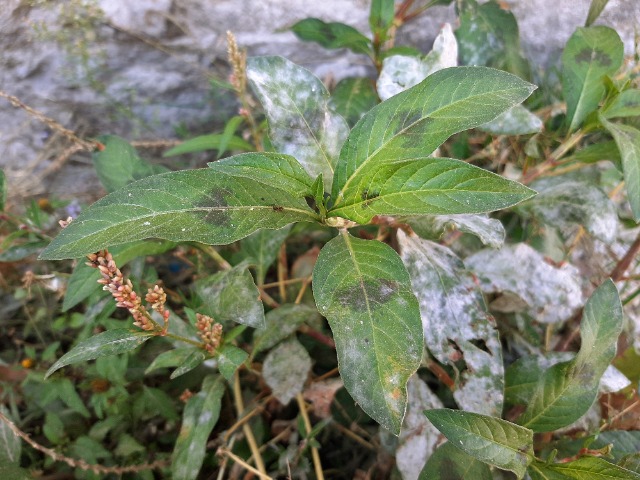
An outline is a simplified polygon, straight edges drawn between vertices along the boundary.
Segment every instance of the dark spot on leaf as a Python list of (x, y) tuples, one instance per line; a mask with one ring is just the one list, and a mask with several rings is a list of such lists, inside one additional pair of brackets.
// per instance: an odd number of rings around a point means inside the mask
[(361, 208), (368, 208), (372, 202), (374, 200), (379, 197), (380, 194), (379, 191), (369, 191), (368, 189), (364, 189), (362, 193), (361, 194), (361, 198), (363, 201), (362, 205), (361, 203)]
[(367, 338), (364, 339), (365, 344), (369, 344), (370, 340)]
[(583, 48), (574, 58), (577, 63), (587, 63), (594, 62), (604, 67), (608, 67), (612, 65), (612, 59), (605, 51), (599, 50), (592, 51), (591, 49), (587, 48)]
[(397, 292), (399, 288), (398, 283), (392, 280), (383, 279), (378, 281), (372, 280), (365, 280), (363, 283), (341, 289), (336, 292), (336, 296), (339, 303), (343, 306), (356, 311), (363, 311), (367, 309), (367, 303), (370, 308), (375, 308), (377, 304), (383, 304), (389, 301)]
[(226, 200), (225, 196), (231, 193), (224, 189), (216, 189), (211, 191), (198, 202), (194, 202), (195, 207), (206, 209), (201, 213), (202, 217), (202, 221), (209, 224), (220, 226), (224, 226), (229, 224), (231, 220), (230, 214), (227, 208), (228, 204)]
[(579, 53), (575, 55), (574, 60), (578, 63), (587, 63), (591, 61), (592, 57), (592, 50), (588, 48), (583, 48)]
[(273, 211), (277, 212), (281, 212), (285, 209), (281, 206), (273, 205), (272, 207)]

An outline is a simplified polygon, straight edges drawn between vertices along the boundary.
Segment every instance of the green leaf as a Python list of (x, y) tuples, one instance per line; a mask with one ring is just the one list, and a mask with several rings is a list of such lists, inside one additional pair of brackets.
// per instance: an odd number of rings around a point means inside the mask
[(438, 71), (417, 85), (394, 96), (370, 110), (356, 125), (351, 132), (341, 151), (334, 178), (332, 194), (337, 208), (345, 203), (362, 201), (361, 195), (367, 187), (364, 183), (384, 167), (390, 169), (389, 173), (399, 170), (410, 160), (434, 161), (425, 158), (450, 136), (460, 131), (478, 126), (491, 120), (528, 97), (535, 87), (508, 73), (482, 67), (456, 67)]
[(372, 0), (371, 3), (369, 19), (369, 25), (373, 34), (379, 36), (381, 41), (386, 38), (386, 33), (393, 23), (395, 11), (395, 7), (394, 0)]
[(600, 116), (600, 121), (614, 138), (622, 159), (622, 164), (628, 200), (636, 222), (640, 222), (640, 130), (628, 125), (611, 123)]
[(133, 350), (154, 336), (154, 333), (140, 331), (136, 331), (126, 328), (105, 331), (78, 343), (75, 347), (64, 355), (49, 368), (45, 375), (45, 379), (57, 370), (65, 366), (90, 360), (103, 356), (115, 355)]
[(33, 476), (29, 470), (21, 468), (15, 464), (0, 464), (0, 476), (8, 480), (33, 480)]
[(495, 119), (479, 127), (482, 130), (495, 135), (522, 135), (536, 133), (541, 131), (543, 123), (539, 118), (524, 107), (520, 105), (516, 105), (499, 116)]
[(591, 0), (587, 18), (585, 23), (585, 27), (591, 26), (599, 16), (606, 6), (609, 0)]
[(529, 77), (529, 66), (521, 54), (519, 32), (517, 21), (512, 12), (504, 9), (495, 1), (490, 1), (478, 6), (476, 1), (467, 0), (464, 11), (459, 16), (459, 26), (455, 33), (458, 42), (460, 62), (464, 65), (484, 65), (506, 70), (524, 78)]
[(264, 360), (263, 364), (262, 375), (266, 384), (270, 387), (275, 398), (284, 405), (287, 405), (297, 394), (302, 392), (305, 383), (311, 370), (312, 363), (309, 355), (307, 351), (294, 336), (288, 340), (281, 343), (268, 353)]
[(229, 143), (234, 136), (235, 132), (238, 128), (244, 121), (244, 117), (237, 115), (228, 120), (225, 126), (220, 143), (218, 150), (217, 159), (220, 159), (227, 149)]
[(196, 282), (196, 291), (204, 302), (203, 312), (210, 316), (220, 323), (231, 321), (255, 327), (264, 326), (264, 308), (260, 298), (260, 293), (246, 264), (242, 264), (229, 270), (223, 271)]
[(347, 184), (340, 194), (344, 200), (328, 211), (329, 216), (338, 216), (366, 225), (375, 215), (424, 215), (485, 213), (514, 205), (535, 195), (534, 191), (518, 183), (459, 160), (444, 158), (422, 158), (395, 162), (377, 167), (364, 168), (349, 179)]
[[(14, 434), (14, 433), (6, 422), (0, 419), (0, 465), (5, 465), (12, 464), (19, 465), (21, 452), (21, 438)], [(11, 420), (11, 416), (8, 410), (4, 405), (0, 405), (0, 413)]]
[(268, 270), (275, 260), (280, 250), (280, 248), (286, 239), (291, 229), (291, 225), (278, 230), (260, 230), (241, 240), (240, 244), (240, 248), (249, 258), (249, 262), (256, 266), (256, 279), (259, 285), (263, 283)]
[(608, 462), (601, 458), (590, 456), (584, 456), (571, 462), (563, 463), (545, 463), (535, 459), (530, 466), (530, 473), (533, 480), (624, 480), (640, 480), (640, 474), (631, 471)]
[[(496, 416), (501, 415), (503, 403), (504, 373), (500, 340), (495, 321), (487, 311), (482, 292), (477, 285), (474, 276), (465, 269), (463, 263), (450, 249), (430, 241), (407, 235), (398, 230), (398, 241), (402, 259), (411, 277), (411, 283), (419, 302), (426, 345), (430, 352), (442, 363), (456, 367), (458, 361), (463, 360), (467, 366), (456, 377), (456, 386), (453, 395), (459, 406), (465, 410)], [(483, 348), (478, 346), (478, 342), (483, 343)]]
[(368, 78), (346, 78), (337, 83), (329, 102), (330, 107), (347, 121), (350, 126), (353, 126), (365, 113), (378, 104), (378, 97), (372, 80)]
[(191, 352), (184, 360), (171, 374), (169, 378), (172, 380), (196, 368), (204, 362), (208, 357), (206, 352), (202, 349), (193, 349)]
[(610, 160), (622, 172), (622, 162), (619, 150), (616, 145), (615, 141), (604, 141), (589, 145), (581, 149), (571, 156), (576, 161), (586, 163), (595, 163), (604, 160)]
[(454, 446), (452, 442), (446, 442), (437, 449), (429, 459), (418, 477), (419, 480), (493, 480), (491, 472), (487, 464), (476, 459), (458, 448)]
[(241, 349), (229, 344), (225, 344), (217, 350), (218, 369), (227, 381), (231, 382), (236, 371), (245, 361), (248, 357), (248, 353)]
[(617, 236), (618, 217), (615, 205), (604, 192), (594, 185), (582, 181), (578, 181), (560, 177), (552, 177), (539, 180), (529, 186), (539, 192), (537, 196), (517, 208), (521, 211), (529, 213), (544, 223), (565, 231), (581, 226), (594, 237), (608, 244), (613, 242)]
[(201, 468), (205, 456), (208, 438), (219, 418), (221, 407), (221, 400), (225, 390), (223, 381), (221, 377), (207, 376), (204, 381), (201, 391), (189, 399), (184, 409), (182, 426), (172, 454), (172, 478), (176, 480), (192, 480), (196, 478)]
[[(68, 281), (66, 292), (63, 304), (63, 311), (66, 311), (80, 303), (92, 294), (103, 287), (96, 282), (101, 278), (98, 270), (87, 265), (84, 261), (79, 261), (74, 269), (72, 274)], [(165, 252), (175, 247), (175, 243), (158, 240), (146, 240), (144, 241), (139, 241), (113, 247), (110, 252), (119, 268), (121, 268), (136, 257), (150, 255), (157, 255)]]
[(349, 130), (347, 123), (341, 116), (331, 111), (328, 106), (329, 94), (320, 80), (307, 70), (281, 57), (250, 57), (247, 62), (247, 76), (252, 87), (264, 109), (269, 123), (269, 136), (274, 146), (280, 153), (294, 155), (313, 179), (322, 172), (326, 188), (330, 187), (336, 162), (342, 145), (348, 134)]
[(528, 429), (500, 419), (468, 412), (446, 409), (424, 411), (427, 417), (447, 438), (454, 445), (480, 461), (487, 463), (501, 469), (511, 471), (520, 479), (524, 476), (527, 467), (533, 459), (533, 432)]
[(312, 323), (321, 317), (316, 308), (303, 304), (285, 304), (268, 312), (265, 317), (265, 324), (257, 329), (254, 334), (253, 341), (253, 356), (262, 351), (270, 349), (282, 340), (291, 335), (305, 322)]
[(407, 398), (406, 387), (408, 379), (420, 365), (423, 348), (423, 338), (419, 307), (411, 288), (410, 277), (399, 256), (392, 248), (382, 242), (357, 239), (344, 232), (326, 244), (321, 251), (313, 271), (313, 291), (319, 311), (328, 320), (334, 335), (340, 370), (346, 389), (368, 415), (396, 435), (399, 433), (405, 412)]
[(547, 450), (558, 449), (558, 458), (566, 457), (577, 456), (582, 448), (599, 449), (612, 445), (610, 453), (607, 457), (608, 462), (618, 463), (625, 457), (640, 451), (640, 431), (613, 430), (599, 433), (597, 435), (584, 438), (572, 439), (565, 438), (547, 445)]
[(182, 364), (192, 355), (194, 351), (200, 350), (193, 347), (183, 347), (174, 349), (164, 352), (157, 356), (145, 370), (145, 375), (157, 369), (180, 366)]
[(209, 150), (222, 150), (223, 147), (233, 150), (250, 151), (255, 149), (251, 144), (239, 137), (234, 135), (228, 137), (223, 134), (209, 134), (196, 137), (185, 141), (177, 146), (172, 148), (163, 154), (164, 158), (189, 153), (194, 153)]
[(371, 54), (370, 40), (357, 30), (349, 25), (337, 22), (325, 22), (317, 18), (306, 18), (293, 25), (291, 29), (298, 38), (304, 41), (315, 42), (328, 49), (334, 49), (347, 48), (356, 53)]
[(6, 176), (3, 169), (0, 169), (0, 211), (4, 211), (6, 203), (7, 193), (7, 185)]
[(575, 358), (568, 362), (555, 364), (542, 375), (523, 415), (518, 419), (518, 423), (538, 432), (552, 431), (570, 424), (581, 417), (589, 408), (597, 396), (599, 382), (602, 375), (615, 356), (617, 340), (622, 330), (623, 319), (621, 303), (615, 286), (611, 280), (607, 280), (594, 293), (585, 305), (581, 325), (581, 347)]
[(37, 254), (45, 248), (48, 242), (40, 240), (36, 240), (11, 246), (0, 253), (0, 262), (14, 262), (22, 260), (32, 255)]
[(640, 116), (640, 90), (636, 89), (629, 89), (622, 92), (614, 98), (614, 100), (602, 111), (601, 115), (605, 118), (609, 119), (619, 117), (631, 117)]
[(446, 22), (434, 42), (432, 50), (422, 59), (414, 56), (398, 55), (388, 56), (384, 59), (383, 64), (377, 83), (377, 90), (381, 99), (385, 100), (407, 89), (416, 85), (435, 72), (445, 68), (457, 66), (458, 46), (450, 25)]
[(579, 127), (588, 114), (596, 110), (605, 93), (604, 76), (615, 73), (621, 67), (624, 52), (622, 42), (615, 30), (604, 26), (596, 26), (585, 28), (578, 28), (568, 41), (562, 54), (563, 74), (563, 92), (567, 107), (567, 119), (570, 123), (569, 130), (572, 131)]
[(438, 240), (448, 231), (453, 230), (457, 230), (477, 236), (482, 243), (493, 248), (500, 248), (504, 244), (505, 236), (505, 230), (502, 224), (499, 220), (490, 218), (482, 215), (440, 215), (430, 216), (425, 215), (402, 218), (399, 220), (408, 223), (409, 223), (414, 232), (423, 238), (433, 240)]
[(97, 140), (101, 142), (104, 146), (104, 150), (96, 150), (92, 157), (96, 172), (101, 183), (109, 193), (124, 187), (130, 183), (143, 178), (156, 174), (165, 172), (168, 170), (165, 166), (151, 164), (140, 158), (135, 149), (125, 140), (116, 136), (107, 135), (98, 137)]
[[(143, 179), (103, 198), (87, 209), (55, 238), (41, 255), (42, 259), (76, 258), (109, 246), (154, 237), (174, 241), (197, 241), (209, 244), (226, 244), (240, 239), (261, 228), (277, 229), (297, 221), (313, 221), (318, 216), (308, 206), (304, 198), (274, 186), (274, 182), (268, 175), (262, 176), (259, 169), (246, 171), (236, 158), (220, 161), (210, 168), (167, 173)], [(270, 168), (273, 158), (266, 155), (265, 162)], [(252, 164), (252, 157), (247, 157), (247, 163)], [(282, 179), (282, 183), (287, 184), (289, 180)]]
[(292, 156), (273, 153), (263, 152), (259, 153), (246, 153), (227, 158), (222, 161), (211, 162), (207, 165), (220, 173), (243, 177), (251, 181), (259, 178), (261, 183), (267, 184), (297, 196), (307, 196), (312, 194), (313, 180), (304, 170), (296, 159)]
[(539, 380), (544, 371), (553, 365), (571, 360), (575, 355), (571, 352), (548, 352), (544, 355), (536, 354), (520, 358), (508, 366), (505, 372), (505, 404), (510, 405), (527, 405), (532, 397), (536, 389)]

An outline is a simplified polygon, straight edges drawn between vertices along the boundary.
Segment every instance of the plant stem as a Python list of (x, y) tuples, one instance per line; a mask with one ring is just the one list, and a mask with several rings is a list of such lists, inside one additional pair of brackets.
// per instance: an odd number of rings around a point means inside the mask
[[(296, 397), (300, 412), (302, 416), (304, 423), (307, 435), (308, 438), (311, 433), (311, 425), (307, 411), (305, 402), (303, 398), (301, 393), (298, 393)], [(311, 445), (311, 450), (314, 467), (315, 472), (317, 480), (324, 480), (324, 477), (320, 457), (317, 448)]]
[[(261, 478), (269, 478), (261, 455), (256, 441), (252, 431), (249, 425), (245, 423), (243, 426), (243, 432), (246, 438), (253, 456), (255, 463)], [(234, 376), (233, 394), (237, 413), (239, 419), (244, 413), (244, 406), (240, 384), (239, 375), (237, 370)], [(232, 456), (231, 452), (227, 453)], [(250, 470), (256, 473), (253, 469)]]
[(210, 245), (203, 244), (198, 242), (186, 242), (189, 244), (200, 250), (211, 257), (218, 265), (221, 270), (230, 270), (232, 267), (220, 254), (215, 248)]
[(195, 346), (199, 348), (203, 348), (204, 344), (195, 340), (190, 339), (182, 336), (170, 333), (166, 333), (165, 337), (171, 338), (190, 344)]

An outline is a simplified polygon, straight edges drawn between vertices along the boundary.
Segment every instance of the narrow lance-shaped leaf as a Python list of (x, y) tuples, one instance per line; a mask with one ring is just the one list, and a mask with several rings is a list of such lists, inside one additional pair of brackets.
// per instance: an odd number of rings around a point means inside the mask
[[(441, 363), (455, 365), (453, 359), (464, 360), (466, 366), (457, 378), (454, 397), (459, 406), (465, 410), (496, 416), (501, 415), (503, 403), (504, 375), (500, 341), (494, 320), (487, 312), (482, 293), (470, 272), (466, 271), (461, 260), (449, 248), (398, 231), (398, 239), (402, 259), (411, 277), (413, 289), (419, 301), (426, 346)], [(483, 344), (484, 348), (477, 347), (478, 341)]]
[(610, 104), (602, 111), (601, 115), (605, 118), (609, 119), (619, 117), (629, 117), (640, 116), (640, 89), (629, 89), (618, 94)]
[(532, 463), (530, 467), (530, 473), (532, 480), (640, 480), (640, 474), (608, 462), (602, 458), (591, 456), (583, 456), (571, 462), (563, 463), (544, 463), (537, 460)]
[(526, 99), (536, 87), (513, 75), (497, 70), (481, 67), (455, 67), (438, 71), (417, 85), (393, 97), (370, 110), (356, 125), (351, 132), (340, 153), (333, 184), (332, 193), (336, 208), (362, 201), (362, 194), (370, 187), (367, 180), (383, 166), (391, 167), (395, 164), (406, 164), (407, 160), (423, 159), (429, 155), (450, 136), (460, 131), (478, 126), (495, 118), (501, 113)]
[(272, 172), (273, 157), (265, 155), (266, 170), (264, 176), (251, 157), (247, 157), (252, 167), (246, 170), (237, 159), (223, 160), (206, 169), (173, 172), (145, 178), (105, 197), (91, 206), (58, 235), (41, 255), (42, 259), (76, 258), (109, 246), (152, 237), (175, 241), (196, 241), (209, 244), (226, 244), (240, 239), (261, 228), (277, 229), (296, 221), (314, 221), (317, 217), (297, 190), (292, 194), (290, 177), (279, 177)]
[(589, 9), (587, 18), (585, 24), (586, 27), (589, 27), (599, 16), (606, 6), (609, 0), (591, 0), (591, 3)]
[(329, 94), (320, 80), (307, 70), (281, 57), (255, 57), (247, 60), (247, 75), (252, 87), (263, 106), (269, 123), (269, 136), (274, 146), (279, 152), (295, 156), (313, 179), (322, 172), (326, 188), (330, 187), (336, 162), (342, 145), (348, 134), (349, 130), (347, 123), (341, 116), (331, 111), (328, 106)]
[(223, 146), (231, 150), (242, 150), (249, 151), (255, 149), (252, 145), (241, 138), (236, 136), (227, 137), (222, 134), (209, 134), (192, 138), (174, 147), (163, 154), (164, 158), (188, 153), (192, 153), (210, 150), (221, 150)]
[(177, 480), (192, 480), (196, 478), (204, 460), (209, 435), (218, 421), (221, 408), (221, 400), (225, 390), (223, 381), (221, 377), (207, 376), (204, 381), (201, 391), (189, 399), (184, 409), (182, 426), (173, 452), (171, 469), (173, 478)]
[(0, 169), (0, 211), (3, 211), (5, 207), (7, 195), (7, 185), (6, 176), (3, 169)]
[(537, 432), (552, 431), (570, 424), (581, 417), (590, 407), (597, 395), (600, 378), (615, 356), (617, 340), (622, 330), (623, 319), (622, 308), (616, 287), (611, 280), (607, 280), (594, 293), (585, 306), (581, 326), (581, 349), (572, 361), (555, 364), (547, 370), (540, 379), (526, 411), (517, 422)]
[(504, 420), (474, 413), (447, 409), (437, 409), (424, 412), (427, 417), (447, 438), (452, 444), (461, 449), (473, 457), (504, 470), (512, 471), (519, 478), (523, 477), (529, 464), (533, 459), (533, 432), (528, 429)]
[(411, 290), (410, 278), (397, 253), (385, 243), (354, 238), (345, 231), (324, 246), (320, 253), (313, 272), (313, 291), (319, 311), (328, 319), (335, 339), (340, 371), (347, 390), (367, 414), (393, 433), (398, 434), (404, 417), (407, 399), (406, 386), (408, 379), (419, 367), (423, 349), (423, 336), (418, 304)]
[(372, 32), (383, 40), (386, 38), (386, 31), (390, 28), (394, 18), (395, 3), (394, 0), (372, 0), (370, 9), (369, 24)]
[(612, 135), (620, 152), (628, 200), (636, 222), (640, 222), (640, 130), (629, 125), (619, 124), (615, 124), (600, 117), (600, 120), (605, 127)]
[(491, 172), (455, 159), (441, 158), (423, 158), (393, 163), (375, 168), (364, 170), (343, 190), (344, 201), (330, 210), (328, 215), (343, 217), (364, 225), (377, 215), (434, 215), (484, 213), (509, 207), (534, 196), (535, 192), (521, 184), (504, 178)]
[(102, 356), (115, 355), (127, 352), (134, 349), (151, 338), (154, 334), (149, 332), (137, 331), (126, 328), (109, 330), (101, 333), (79, 343), (52, 365), (46, 373), (45, 379), (57, 370), (65, 366), (94, 359)]
[(605, 92), (603, 77), (616, 72), (623, 62), (623, 44), (615, 30), (604, 26), (594, 26), (586, 28), (578, 28), (568, 41), (562, 54), (563, 74), (563, 92), (567, 107), (567, 118), (570, 123), (569, 130), (575, 130), (583, 122), (587, 115), (596, 109)]
[(337, 22), (325, 22), (317, 18), (306, 18), (293, 25), (291, 29), (296, 36), (304, 41), (315, 42), (328, 49), (332, 49), (347, 48), (356, 53), (371, 54), (370, 40), (356, 29), (343, 23)]

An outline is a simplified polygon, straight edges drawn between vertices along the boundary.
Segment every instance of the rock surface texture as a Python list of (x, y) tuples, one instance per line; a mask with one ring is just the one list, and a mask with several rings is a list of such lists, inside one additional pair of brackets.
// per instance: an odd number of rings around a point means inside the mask
[[(326, 50), (300, 41), (285, 28), (310, 15), (328, 21), (340, 21), (367, 32), (369, 0), (327, 0), (319, 3), (302, 0), (30, 0), (1, 0), (0, 5), (0, 88), (82, 135), (119, 134), (130, 140), (176, 139), (176, 129), (195, 134), (221, 124), (235, 110), (232, 97), (210, 87), (211, 78), (225, 79), (226, 30), (234, 31), (239, 44), (247, 48), (249, 55), (279, 54), (305, 66), (324, 79), (374, 74), (367, 58), (341, 50)], [(8, 175), (10, 198), (40, 195), (89, 201), (102, 194), (87, 154), (75, 154), (58, 169), (62, 153), (70, 145), (42, 123), (0, 98), (0, 165)], [(504, 5), (510, 7), (519, 21), (523, 50), (536, 66), (550, 66), (559, 58), (562, 47), (575, 28), (584, 24), (590, 0), (505, 0)], [(397, 43), (414, 45), (426, 53), (443, 22), (456, 22), (453, 7), (433, 7), (427, 14), (400, 29)], [(597, 23), (614, 26), (623, 38), (627, 55), (632, 53), (634, 29), (640, 22), (640, 3), (636, 0), (611, 0)], [(146, 157), (160, 157), (160, 150), (143, 151)]]

